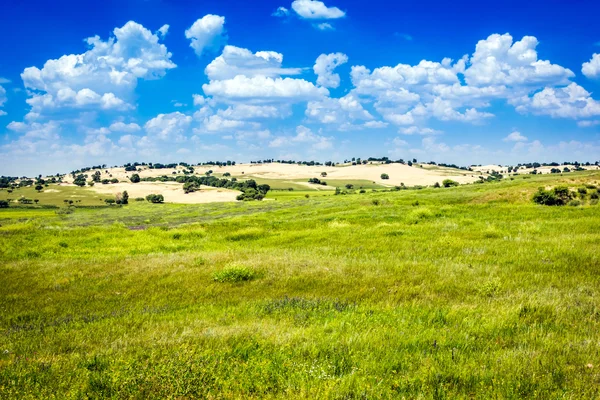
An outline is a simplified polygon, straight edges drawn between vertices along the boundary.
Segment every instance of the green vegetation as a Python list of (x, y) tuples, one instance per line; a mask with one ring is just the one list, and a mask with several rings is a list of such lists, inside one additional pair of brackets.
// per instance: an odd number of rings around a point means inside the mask
[(442, 183), (443, 187), (454, 187), (459, 186), (459, 183), (453, 180), (449, 179), (444, 179)]
[(146, 196), (146, 200), (151, 203), (163, 203), (164, 201), (164, 196), (160, 194), (150, 194)]
[[(558, 174), (535, 175), (446, 189), (380, 191), (333, 196), (331, 192), (270, 191), (275, 201), (191, 205), (132, 202), (126, 207), (42, 209), (11, 206), (0, 211), (0, 398), (140, 398), (305, 398), (309, 399), (348, 398), (599, 398), (598, 371), (600, 367), (600, 261), (598, 257), (600, 206), (591, 202), (600, 182), (599, 172), (573, 172), (566, 176)], [(546, 207), (531, 201), (540, 188), (566, 187), (581, 204), (576, 207)], [(42, 204), (48, 187), (38, 195)], [(90, 189), (69, 187), (82, 194)]]
[(87, 187), (79, 187), (63, 185), (58, 185), (52, 184), (47, 187), (39, 194), (34, 187), (19, 187), (12, 189), (0, 189), (0, 200), (10, 201), (10, 207), (17, 206), (19, 198), (35, 199), (39, 199), (39, 206), (43, 207), (50, 206), (56, 207), (64, 205), (64, 200), (72, 200), (77, 206), (99, 206), (104, 205), (104, 199), (106, 195), (100, 194)]

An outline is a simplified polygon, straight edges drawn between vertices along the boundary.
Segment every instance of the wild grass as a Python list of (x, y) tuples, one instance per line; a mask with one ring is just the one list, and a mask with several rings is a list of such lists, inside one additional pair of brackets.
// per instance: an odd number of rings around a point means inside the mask
[(600, 259), (600, 206), (587, 202), (578, 206), (549, 207), (532, 204), (531, 197), (540, 186), (566, 185), (574, 189), (600, 183), (599, 173), (585, 172), (561, 176), (539, 176), (452, 188), (288, 198), (252, 203), (185, 205), (133, 203), (123, 208), (81, 209), (65, 216), (38, 208), (0, 210), (0, 398), (311, 398), (596, 398), (600, 396)]

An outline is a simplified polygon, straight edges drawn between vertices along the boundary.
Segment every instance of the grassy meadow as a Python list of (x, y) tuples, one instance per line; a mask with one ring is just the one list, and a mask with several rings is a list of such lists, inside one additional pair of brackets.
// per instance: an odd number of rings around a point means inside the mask
[(394, 191), (334, 196), (332, 192), (271, 191), (266, 201), (191, 205), (135, 203), (123, 207), (77, 208), (71, 214), (34, 206), (0, 210), (0, 399), (153, 399), (241, 399), (256, 398), (355, 399), (426, 399), (489, 398), (591, 399), (600, 397), (600, 205), (585, 200), (580, 206), (548, 207), (530, 201), (537, 188), (567, 185), (574, 190), (585, 185), (600, 186), (600, 172), (584, 172), (561, 175), (521, 176), (497, 182), (448, 188)]

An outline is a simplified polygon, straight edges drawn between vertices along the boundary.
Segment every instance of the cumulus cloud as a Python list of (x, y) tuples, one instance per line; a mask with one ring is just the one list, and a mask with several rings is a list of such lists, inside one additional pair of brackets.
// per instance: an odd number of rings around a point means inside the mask
[(132, 133), (137, 132), (141, 130), (141, 128), (138, 124), (134, 123), (131, 123), (127, 124), (123, 122), (119, 121), (119, 122), (112, 123), (109, 127), (109, 130), (113, 132)]
[(320, 135), (313, 133), (312, 130), (304, 126), (298, 126), (296, 129), (296, 136), (280, 136), (275, 138), (269, 143), (269, 147), (275, 148), (284, 147), (301, 144), (308, 144), (312, 150), (325, 150), (331, 148), (333, 145), (333, 138)]
[(61, 127), (59, 122), (52, 121), (45, 123), (41, 123), (35, 122), (31, 123), (17, 122), (10, 122), (6, 128), (21, 135), (18, 138), (3, 146), (2, 147), (3, 152), (18, 156), (23, 155), (31, 155), (36, 154), (39, 156), (40, 152), (52, 151), (54, 149), (58, 148), (58, 142), (60, 138)]
[(530, 112), (537, 115), (548, 115), (555, 118), (571, 118), (576, 119), (593, 117), (600, 115), (600, 102), (592, 98), (590, 93), (576, 83), (572, 83), (565, 87), (558, 88), (546, 87), (541, 91), (536, 93), (531, 97), (525, 96), (515, 101), (517, 111), (524, 113)]
[(506, 136), (503, 140), (503, 141), (508, 142), (525, 142), (529, 139), (528, 138), (524, 136), (519, 132), (517, 131), (513, 131), (513, 132)]
[(185, 37), (191, 41), (190, 46), (194, 49), (195, 53), (199, 56), (206, 52), (217, 52), (227, 41), (227, 37), (224, 25), (225, 23), (225, 17), (209, 14), (195, 21), (190, 28), (185, 31)]
[(594, 79), (600, 78), (600, 54), (594, 53), (590, 61), (582, 64), (582, 72), (587, 78)]
[(337, 88), (340, 84), (340, 75), (333, 73), (334, 69), (348, 61), (348, 57), (342, 53), (333, 53), (329, 54), (321, 54), (317, 59), (313, 68), (314, 73), (317, 75), (317, 84), (329, 88)]
[(326, 97), (319, 101), (310, 101), (307, 105), (305, 115), (312, 120), (325, 124), (334, 124), (339, 126), (343, 130), (351, 123), (357, 120), (372, 120), (373, 116), (366, 110), (363, 107), (356, 96), (352, 94), (339, 98), (334, 98)]
[(162, 38), (164, 38), (167, 34), (170, 27), (168, 24), (166, 24), (162, 26), (157, 30), (158, 35)]
[(297, 102), (318, 99), (329, 94), (325, 88), (318, 88), (311, 83), (303, 79), (281, 78), (274, 78), (263, 76), (248, 77), (243, 75), (239, 75), (231, 79), (211, 82), (203, 85), (203, 89), (206, 94), (215, 97), (224, 101), (244, 101), (255, 104), (275, 101), (292, 102)]
[(384, 66), (370, 70), (363, 66), (352, 66), (351, 77), (355, 87), (352, 91), (363, 101), (373, 100), (374, 108), (385, 120), (397, 125), (405, 126), (417, 123), (422, 124), (430, 117), (445, 121), (455, 121), (478, 124), (492, 118), (493, 114), (482, 109), (490, 106), (492, 101), (503, 100), (512, 105), (520, 112), (566, 118), (584, 118), (598, 115), (597, 103), (587, 91), (569, 80), (574, 77), (573, 72), (566, 68), (538, 58), (537, 48), (538, 42), (535, 37), (527, 36), (515, 42), (510, 34), (494, 34), (477, 43), (474, 53), (470, 56), (465, 55), (457, 61), (447, 58), (439, 62), (423, 60), (415, 66), (399, 64), (394, 67)]
[(27, 102), (32, 106), (31, 115), (37, 115), (60, 108), (80, 108), (124, 109), (132, 107), (128, 103), (131, 99), (138, 79), (158, 79), (165, 75), (168, 70), (177, 67), (170, 59), (171, 55), (163, 44), (160, 45), (158, 36), (136, 22), (130, 21), (120, 28), (115, 28), (113, 32), (114, 36), (103, 42), (98, 36), (85, 39), (90, 48), (86, 53), (65, 55), (57, 59), (48, 60), (41, 69), (34, 67), (26, 68), (21, 75), (25, 87), (31, 95)]
[(186, 133), (188, 133), (190, 125), (192, 121), (192, 117), (183, 114), (179, 112), (174, 112), (169, 114), (160, 114), (146, 122), (144, 128), (149, 138), (155, 138), (162, 141), (170, 141), (181, 142), (186, 140)]
[(536, 48), (538, 44), (537, 38), (530, 36), (525, 36), (519, 41), (513, 42), (513, 37), (509, 33), (501, 35), (497, 34), (490, 35), (487, 39), (478, 41), (475, 51), (470, 59), (470, 67), (465, 70), (465, 80), (470, 85), (478, 86), (499, 85), (513, 86), (524, 85), (530, 86), (535, 85), (541, 86), (548, 85), (561, 85), (568, 84), (570, 78), (574, 77), (574, 73), (568, 69), (544, 60), (538, 60)]
[(206, 68), (205, 72), (210, 80), (224, 80), (233, 78), (239, 75), (243, 75), (247, 77), (261, 76), (268, 77), (278, 77), (284, 75), (296, 75), (302, 72), (300, 68), (282, 68), (283, 55), (273, 51), (259, 51), (253, 54), (250, 50), (233, 46), (225, 46), (222, 54), (214, 59)]
[(288, 9), (285, 7), (281, 6), (277, 8), (278, 9), (274, 12), (273, 12), (272, 16), (279, 17), (285, 17), (289, 15), (290, 13)]
[(345, 17), (345, 12), (336, 7), (327, 7), (322, 1), (314, 0), (295, 0), (292, 4), (292, 8), (299, 17), (307, 19), (336, 19)]

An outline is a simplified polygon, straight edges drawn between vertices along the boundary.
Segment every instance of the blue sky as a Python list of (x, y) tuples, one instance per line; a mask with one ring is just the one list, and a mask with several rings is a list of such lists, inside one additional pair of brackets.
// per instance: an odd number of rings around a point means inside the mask
[(11, 2), (1, 8), (0, 25), (4, 39), (0, 45), (0, 174), (11, 175), (64, 172), (94, 164), (121, 164), (131, 161), (167, 162), (221, 160), (246, 161), (267, 158), (337, 161), (352, 157), (383, 156), (458, 163), (512, 163), (536, 161), (600, 160), (600, 29), (596, 20), (600, 10), (598, 1), (513, 1), (490, 4), (485, 2), (361, 1), (170, 1), (148, 0), (81, 2), (59, 0), (54, 2)]

